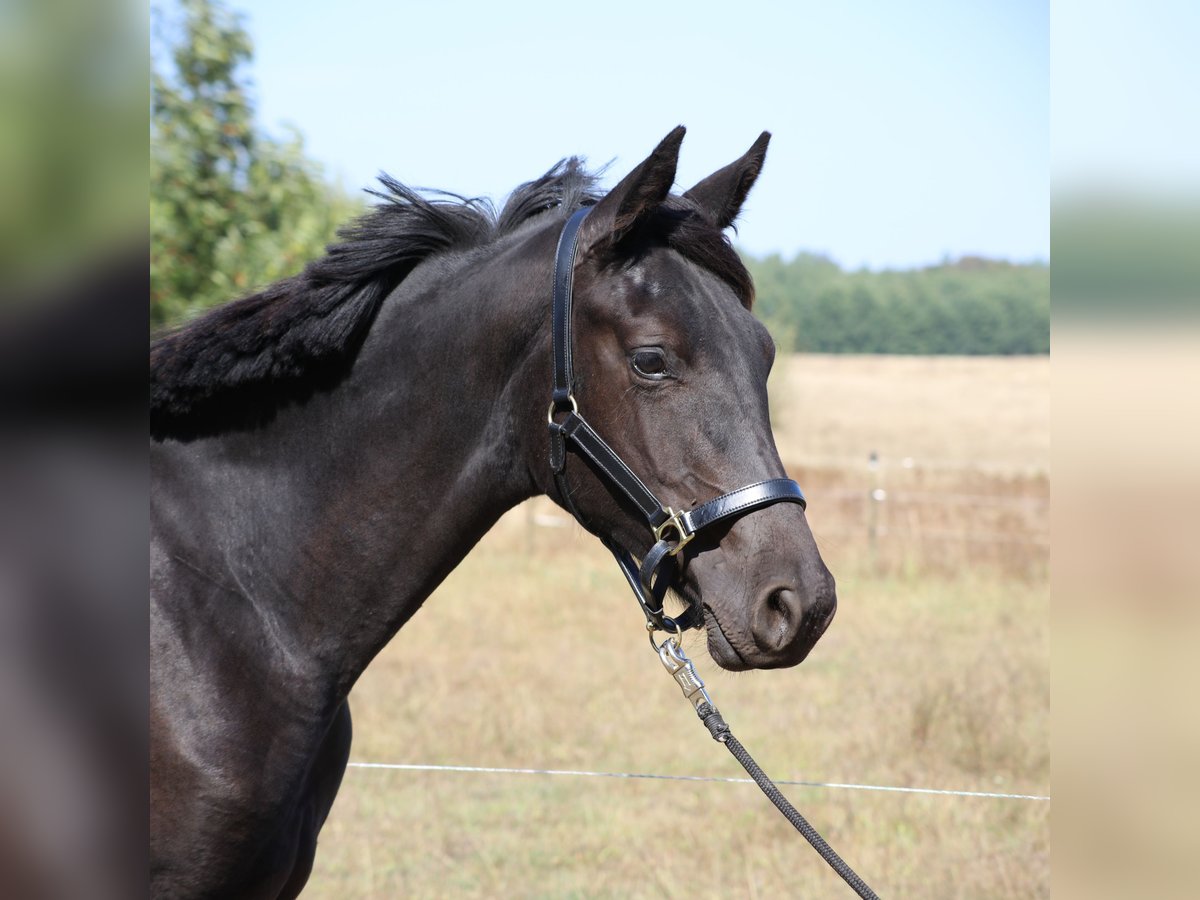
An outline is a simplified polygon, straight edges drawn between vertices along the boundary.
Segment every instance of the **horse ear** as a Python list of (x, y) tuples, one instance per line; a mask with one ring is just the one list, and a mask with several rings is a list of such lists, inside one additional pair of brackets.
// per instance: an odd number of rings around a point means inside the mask
[(741, 158), (710, 175), (685, 192), (684, 197), (693, 201), (705, 212), (718, 228), (724, 229), (731, 225), (737, 216), (764, 163), (767, 148), (771, 135), (765, 130)]
[(584, 225), (591, 242), (607, 237), (614, 246), (634, 231), (667, 197), (674, 182), (680, 148), (686, 129), (681, 125), (673, 129), (658, 145), (654, 151), (613, 188), (594, 208)]

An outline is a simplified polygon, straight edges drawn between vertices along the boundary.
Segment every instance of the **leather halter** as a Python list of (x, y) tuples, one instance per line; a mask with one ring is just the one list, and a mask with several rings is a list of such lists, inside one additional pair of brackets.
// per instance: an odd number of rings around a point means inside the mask
[(701, 529), (779, 502), (794, 502), (806, 507), (804, 495), (796, 481), (784, 478), (767, 479), (733, 490), (690, 510), (678, 512), (664, 505), (582, 416), (574, 393), (571, 322), (573, 274), (580, 227), (592, 207), (585, 207), (570, 215), (559, 238), (553, 274), (553, 390), (548, 415), (550, 435), (550, 463), (560, 495), (579, 523), (590, 530), (573, 502), (565, 477), (567, 445), (583, 456), (601, 479), (620, 490), (643, 515), (656, 540), (639, 567), (629, 552), (604, 535), (597, 535), (615, 557), (651, 627), (665, 631), (702, 626), (703, 613), (692, 606), (674, 620), (664, 615), (663, 600), (676, 567), (666, 566)]

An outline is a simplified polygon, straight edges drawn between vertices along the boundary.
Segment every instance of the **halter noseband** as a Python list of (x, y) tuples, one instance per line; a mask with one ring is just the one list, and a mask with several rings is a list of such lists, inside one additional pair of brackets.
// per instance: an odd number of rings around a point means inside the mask
[(677, 511), (665, 506), (583, 418), (573, 393), (572, 335), (571, 326), (573, 275), (579, 230), (591, 207), (585, 207), (569, 216), (558, 241), (553, 278), (553, 390), (548, 415), (550, 435), (550, 463), (560, 495), (578, 521), (587, 527), (572, 499), (565, 477), (567, 443), (587, 460), (600, 479), (620, 489), (645, 518), (655, 540), (639, 567), (629, 552), (604, 535), (597, 535), (613, 554), (647, 618), (648, 627), (666, 631), (700, 626), (704, 615), (692, 606), (674, 620), (664, 616), (663, 601), (674, 567), (661, 571), (701, 529), (779, 502), (792, 502), (807, 507), (803, 492), (794, 480), (783, 478), (762, 480), (724, 494), (688, 511)]

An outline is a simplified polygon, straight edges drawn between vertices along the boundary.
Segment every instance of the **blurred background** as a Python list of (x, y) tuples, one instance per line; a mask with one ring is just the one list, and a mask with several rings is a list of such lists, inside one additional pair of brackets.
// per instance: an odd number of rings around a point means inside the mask
[[(801, 668), (729, 676), (688, 646), (734, 727), (775, 778), (1055, 795), (1054, 892), (1063, 896), (1187, 896), (1195, 866), (1196, 655), (1197, 424), (1200, 179), (1196, 7), (1182, 2), (1116, 3), (738, 3), (477, 6), (343, 2), (334, 10), (272, 2), (15, 1), (0, 8), (0, 731), (0, 892), (6, 896), (125, 897), (143, 877), (145, 724), (145, 454), (143, 282), (152, 334), (303, 267), (371, 199), (362, 193), (381, 169), (410, 184), (496, 198), (570, 154), (583, 155), (613, 183), (678, 122), (689, 126), (678, 179), (683, 188), (740, 154), (764, 127), (774, 134), (767, 165), (733, 237), (758, 284), (757, 309), (781, 349), (769, 390), (780, 456), (812, 497), (810, 522), (839, 584), (839, 618)], [(642, 642), (639, 621), (609, 560), (550, 503), (533, 502), (506, 517), (378, 659), (353, 693), (356, 761), (739, 776), (732, 762), (703, 736)], [(307, 896), (841, 896), (842, 887), (749, 785), (350, 769), (326, 829)], [(1051, 892), (1050, 803), (791, 787), (786, 792), (882, 894), (925, 897), (1045, 897)], [(1051, 382), (1058, 412), (1050, 451)]]

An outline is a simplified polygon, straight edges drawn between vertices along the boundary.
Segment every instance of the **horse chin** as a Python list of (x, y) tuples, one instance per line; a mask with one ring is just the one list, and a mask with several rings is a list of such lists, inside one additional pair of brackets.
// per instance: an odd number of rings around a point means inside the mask
[(728, 671), (745, 671), (755, 668), (743, 656), (727, 636), (717, 615), (709, 604), (704, 602), (698, 585), (689, 580), (677, 586), (677, 592), (682, 600), (694, 608), (702, 611), (702, 620), (707, 640), (707, 649), (711, 658), (719, 667)]
[(719, 621), (710, 607), (704, 606), (704, 618), (707, 640), (707, 648), (710, 656), (719, 667), (728, 671), (746, 671), (753, 668), (741, 655), (733, 645), (724, 632)]

